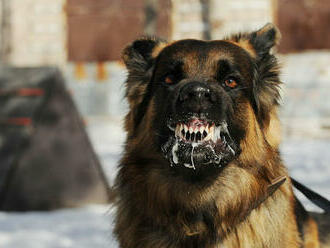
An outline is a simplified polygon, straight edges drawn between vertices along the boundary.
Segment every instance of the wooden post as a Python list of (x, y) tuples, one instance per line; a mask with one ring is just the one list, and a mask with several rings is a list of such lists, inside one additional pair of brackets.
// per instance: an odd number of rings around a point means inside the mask
[(204, 28), (203, 33), (203, 39), (208, 40), (212, 39), (211, 38), (211, 32), (210, 15), (210, 1), (208, 0), (200, 0), (201, 10), (201, 15)]
[(144, 32), (149, 35), (156, 35), (157, 21), (157, 20), (158, 0), (146, 0), (145, 3), (145, 17)]

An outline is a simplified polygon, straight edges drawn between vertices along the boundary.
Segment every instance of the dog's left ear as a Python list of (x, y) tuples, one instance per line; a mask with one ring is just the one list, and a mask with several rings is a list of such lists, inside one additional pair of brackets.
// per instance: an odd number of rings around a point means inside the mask
[(267, 140), (275, 146), (279, 143), (278, 132), (280, 130), (277, 117), (277, 106), (279, 105), (280, 97), (280, 91), (279, 66), (276, 58), (272, 53), (271, 49), (278, 44), (281, 36), (279, 31), (274, 24), (268, 23), (259, 30), (252, 32), (236, 34), (229, 38), (229, 40), (233, 41), (246, 50), (253, 58), (255, 65), (253, 88), (254, 110), (255, 108), (258, 120), (262, 127), (267, 137)]
[(250, 43), (253, 47), (257, 54), (259, 58), (261, 58), (267, 54), (270, 53), (271, 48), (278, 44), (281, 37), (281, 35), (279, 31), (275, 25), (271, 23), (268, 23), (260, 29), (254, 32), (250, 33), (249, 38)]
[(273, 24), (269, 23), (257, 31), (250, 33), (249, 37), (249, 41), (256, 53), (255, 62), (255, 77), (253, 91), (256, 112), (259, 122), (263, 129), (266, 138), (269, 144), (274, 147), (277, 147), (280, 142), (280, 123), (278, 120), (277, 111), (277, 107), (281, 98), (280, 93), (280, 88), (281, 82), (279, 76), (279, 66), (276, 57), (271, 53), (271, 49), (278, 44), (281, 36), (279, 31)]
[(266, 55), (270, 53), (271, 49), (279, 43), (281, 36), (280, 32), (274, 24), (268, 23), (260, 29), (256, 31), (252, 32), (240, 33), (235, 34), (225, 39), (235, 42), (240, 46), (245, 49), (248, 53), (257, 59), (262, 59)]

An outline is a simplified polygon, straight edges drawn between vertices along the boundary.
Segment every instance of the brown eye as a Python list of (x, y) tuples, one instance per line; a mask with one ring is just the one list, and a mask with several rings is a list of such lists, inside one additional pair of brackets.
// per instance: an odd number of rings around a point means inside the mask
[(169, 75), (165, 77), (164, 82), (167, 84), (173, 84), (174, 82), (174, 77), (171, 75)]
[(224, 82), (226, 86), (233, 89), (234, 88), (238, 86), (236, 85), (238, 85), (236, 80), (232, 78), (228, 78), (230, 79), (225, 80), (225, 82)]

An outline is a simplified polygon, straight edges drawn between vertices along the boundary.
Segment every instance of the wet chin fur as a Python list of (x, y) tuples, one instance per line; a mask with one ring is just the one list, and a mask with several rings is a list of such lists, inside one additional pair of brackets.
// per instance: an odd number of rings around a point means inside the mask
[(228, 163), (236, 155), (232, 148), (226, 146), (222, 143), (214, 143), (210, 142), (198, 143), (194, 143), (186, 142), (176, 137), (170, 137), (166, 143), (162, 146), (162, 150), (164, 155), (168, 160), (171, 166), (182, 166), (191, 169), (200, 169), (200, 168), (208, 165), (212, 165), (217, 167), (221, 167)]

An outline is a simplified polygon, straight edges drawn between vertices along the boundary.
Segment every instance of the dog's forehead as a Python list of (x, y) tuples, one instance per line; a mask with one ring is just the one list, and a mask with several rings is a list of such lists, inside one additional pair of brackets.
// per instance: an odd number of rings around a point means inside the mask
[(170, 64), (173, 62), (180, 62), (188, 70), (193, 70), (207, 69), (212, 70), (215, 66), (219, 60), (226, 60), (232, 63), (247, 63), (251, 58), (246, 50), (233, 42), (222, 40), (205, 41), (199, 40), (188, 39), (186, 40), (181, 40), (170, 44), (163, 49), (159, 55), (158, 62), (162, 64)]

